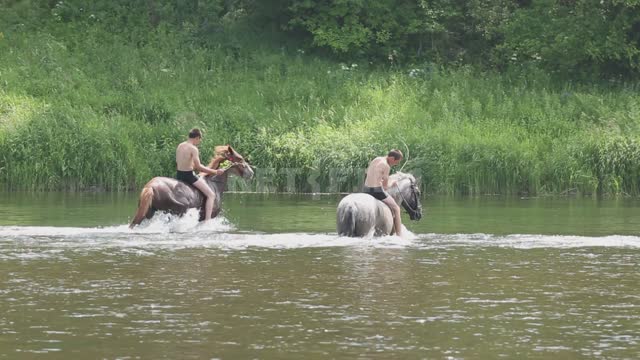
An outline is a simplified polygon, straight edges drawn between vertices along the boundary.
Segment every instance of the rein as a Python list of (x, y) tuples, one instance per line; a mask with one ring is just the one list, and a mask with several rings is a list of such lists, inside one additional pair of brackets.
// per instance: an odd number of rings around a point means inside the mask
[(241, 164), (237, 162), (233, 162), (230, 166), (223, 170), (225, 173), (231, 169), (239, 166)]
[(227, 172), (229, 170), (240, 165), (239, 163), (233, 163), (232, 165), (223, 170), (225, 172), (221, 175), (215, 175), (209, 174), (205, 176), (208, 177), (212, 180), (209, 181), (220, 183), (226, 182), (226, 179), (224, 179)]
[[(394, 184), (395, 187), (397, 188), (401, 198), (406, 205), (412, 212), (416, 213), (419, 211), (418, 210), (411, 207), (410, 203), (405, 200), (402, 190), (401, 190), (398, 185), (398, 181), (397, 180)], [(410, 185), (414, 196), (416, 196), (415, 193), (415, 185), (413, 181), (414, 180), (409, 179), (411, 183), (411, 185)]]

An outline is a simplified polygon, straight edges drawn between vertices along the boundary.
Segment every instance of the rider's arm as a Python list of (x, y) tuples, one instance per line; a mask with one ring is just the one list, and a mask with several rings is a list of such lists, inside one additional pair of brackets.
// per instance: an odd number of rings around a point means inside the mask
[(201, 164), (199, 157), (199, 153), (198, 149), (194, 147), (192, 150), (194, 169), (198, 170), (198, 171), (210, 174), (215, 174), (216, 170), (211, 169)]
[(223, 157), (219, 157), (215, 159), (214, 160), (212, 166), (213, 169), (217, 169), (218, 168), (220, 163), (224, 161), (226, 159)]
[(388, 190), (389, 186), (393, 184), (390, 184), (389, 181), (389, 177), (390, 167), (384, 167), (382, 171), (383, 172), (382, 177), (382, 185), (384, 190)]
[(389, 178), (388, 177), (388, 171), (385, 175), (385, 173), (383, 173), (382, 178), (382, 186), (384, 190), (387, 190), (389, 185), (388, 182)]

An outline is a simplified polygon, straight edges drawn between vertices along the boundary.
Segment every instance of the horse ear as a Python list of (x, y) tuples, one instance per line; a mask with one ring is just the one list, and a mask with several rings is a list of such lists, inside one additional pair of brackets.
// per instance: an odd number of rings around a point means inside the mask
[(233, 148), (229, 145), (227, 145), (227, 149), (230, 155), (231, 154), (235, 154), (235, 152)]

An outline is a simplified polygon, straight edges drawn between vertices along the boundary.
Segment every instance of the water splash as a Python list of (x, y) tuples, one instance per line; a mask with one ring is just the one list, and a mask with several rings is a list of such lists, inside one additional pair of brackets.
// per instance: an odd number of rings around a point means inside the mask
[(222, 215), (205, 222), (198, 222), (199, 216), (198, 210), (194, 209), (190, 209), (187, 213), (180, 217), (166, 213), (157, 213), (151, 220), (145, 220), (138, 226), (131, 231), (138, 233), (167, 233), (210, 232), (228, 232), (236, 229), (231, 222)]
[(155, 250), (174, 250), (192, 248), (206, 248), (228, 250), (234, 250), (252, 248), (281, 249), (337, 247), (396, 248), (434, 249), (462, 247), (492, 247), (525, 249), (550, 248), (612, 247), (613, 248), (640, 248), (640, 237), (615, 235), (600, 237), (519, 234), (505, 235), (479, 234), (415, 234), (404, 228), (403, 237), (396, 236), (353, 238), (339, 236), (334, 233), (266, 233), (239, 231), (229, 220), (222, 216), (205, 223), (198, 222), (198, 213), (194, 209), (181, 218), (167, 214), (158, 214), (131, 231), (126, 224), (115, 226), (91, 228), (67, 227), (8, 226), (0, 227), (0, 258), (14, 258), (33, 259), (51, 256), (58, 256), (65, 251), (100, 251), (106, 249), (114, 249), (118, 251), (135, 251), (140, 254), (153, 255)]

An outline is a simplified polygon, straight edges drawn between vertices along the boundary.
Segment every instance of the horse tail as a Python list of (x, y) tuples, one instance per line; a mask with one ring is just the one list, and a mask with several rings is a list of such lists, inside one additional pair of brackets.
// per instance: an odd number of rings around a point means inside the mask
[(137, 225), (141, 223), (151, 206), (153, 198), (154, 191), (151, 186), (145, 186), (142, 191), (140, 196), (138, 209), (129, 227), (132, 228)]
[(346, 205), (340, 208), (337, 215), (338, 219), (337, 220), (338, 227), (337, 231), (340, 236), (345, 236), (352, 237), (356, 236), (356, 221), (354, 212), (356, 211), (355, 207), (350, 204), (344, 204)]

